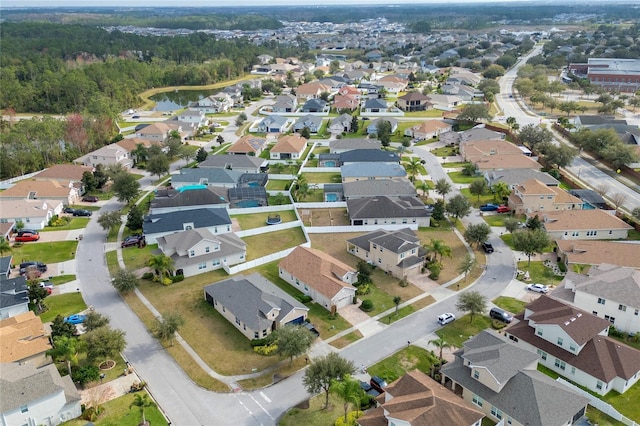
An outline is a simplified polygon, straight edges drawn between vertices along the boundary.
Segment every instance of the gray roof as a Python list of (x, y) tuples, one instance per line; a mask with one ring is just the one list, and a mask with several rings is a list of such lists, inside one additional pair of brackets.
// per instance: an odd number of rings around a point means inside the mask
[(308, 308), (261, 275), (255, 273), (250, 275), (239, 275), (217, 283), (206, 286), (204, 292), (220, 303), (243, 323), (254, 330), (261, 330), (270, 328), (273, 322), (264, 316), (274, 308), (281, 310), (275, 321), (279, 321), (295, 308), (308, 311)]
[(326, 101), (325, 101), (321, 99), (312, 98), (307, 100), (304, 104), (302, 108), (303, 110), (312, 109), (320, 109), (320, 110), (324, 109), (326, 105)]
[[(536, 370), (522, 370), (513, 373), (500, 392), (496, 393), (472, 377), (470, 368), (464, 365), (463, 360), (467, 353), (467, 345), (474, 347), (476, 352), (482, 348), (481, 344), (486, 344), (489, 348), (497, 344), (496, 339), (487, 338), (486, 334), (491, 333), (485, 330), (465, 343), (465, 347), (456, 353), (456, 360), (447, 364), (442, 368), (442, 373), (461, 385), (521, 424), (532, 426), (558, 426), (565, 425), (577, 413), (587, 405), (588, 399), (583, 397)], [(492, 333), (494, 337), (506, 344), (516, 346), (505, 339)], [(524, 349), (517, 348), (524, 357), (528, 357), (531, 353)], [(498, 371), (502, 364), (496, 362), (492, 371)], [(508, 362), (517, 363), (512, 353), (508, 358)], [(510, 370), (508, 374), (513, 372), (513, 364), (503, 365)]]
[(245, 173), (241, 175), (238, 181), (238, 186), (254, 186), (250, 184), (257, 184), (261, 186), (266, 186), (268, 179), (268, 174), (264, 173)]
[(361, 149), (354, 149), (340, 153), (340, 159), (341, 163), (370, 162), (396, 163), (400, 164), (400, 157), (395, 153), (383, 150)]
[(350, 219), (387, 218), (430, 217), (430, 213), (426, 210), (423, 202), (418, 197), (395, 197), (378, 196), (374, 197), (369, 197), (347, 200), (347, 208)]
[(365, 102), (364, 107), (366, 109), (387, 109), (388, 107), (387, 103), (383, 99), (375, 98), (374, 99), (370, 99)]
[(266, 160), (259, 157), (242, 155), (221, 154), (221, 155), (209, 155), (206, 160), (198, 164), (198, 168), (253, 168), (257, 169), (266, 165)]
[(343, 193), (343, 184), (324, 184), (323, 187), (323, 192), (326, 193)]
[(10, 256), (6, 256), (0, 257), (0, 279), (3, 279), (5, 274), (9, 273), (10, 272), (11, 264), (13, 257), (12, 255), (8, 255)]
[(380, 230), (374, 231), (348, 240), (348, 242), (368, 251), (370, 248), (370, 242), (375, 240), (377, 244), (381, 245), (388, 250), (398, 253), (400, 248), (411, 249), (412, 246), (420, 247), (420, 240), (410, 228), (406, 228), (394, 231)]
[(344, 194), (346, 198), (356, 198), (376, 196), (416, 196), (416, 190), (413, 184), (409, 181), (405, 179), (387, 179), (383, 180), (365, 180), (343, 183)]
[(346, 177), (405, 177), (407, 173), (405, 169), (399, 164), (377, 163), (361, 162), (359, 163), (348, 164), (341, 166), (341, 174), (343, 178)]
[(261, 186), (245, 186), (247, 187), (229, 188), (229, 199), (230, 203), (234, 204), (240, 201), (245, 200), (256, 200), (262, 205), (266, 206), (267, 204), (268, 196), (265, 188)]
[(340, 139), (334, 140), (330, 142), (330, 149), (332, 152), (337, 151), (357, 149), (372, 149), (379, 150), (382, 146), (380, 140), (374, 139), (356, 138), (358, 139)]
[(184, 230), (183, 224), (188, 223), (193, 223), (193, 229), (232, 224), (231, 220), (226, 209), (218, 208), (210, 208), (206, 209), (198, 209), (188, 210), (159, 214), (151, 214), (145, 217), (143, 224), (143, 230), (145, 234), (151, 234), (180, 231)]
[[(246, 251), (246, 243), (242, 240), (234, 233), (227, 233), (214, 235), (206, 229), (194, 229), (175, 233), (164, 236), (157, 239), (159, 247), (165, 252), (175, 252), (170, 256), (174, 261), (174, 265), (176, 269), (202, 262), (234, 255)], [(184, 253), (203, 240), (210, 240), (219, 243), (219, 250), (210, 252), (199, 256), (191, 257), (178, 254)]]
[(319, 128), (322, 124), (323, 119), (319, 116), (313, 115), (306, 115), (300, 117), (295, 123), (293, 127), (296, 130), (300, 130), (306, 127), (310, 127), (308, 128), (314, 127)]
[(25, 277), (20, 276), (15, 278), (0, 280), (0, 308), (6, 308), (27, 303), (29, 300), (27, 291), (28, 291), (27, 283)]
[(156, 191), (155, 197), (151, 202), (151, 208), (160, 208), (179, 207), (205, 205), (227, 204), (227, 189), (213, 186), (204, 186), (201, 188), (189, 188), (187, 187), (179, 189), (160, 189)]
[[(186, 169), (181, 169), (180, 174), (172, 175), (171, 180), (172, 185), (177, 186), (176, 184), (189, 184), (195, 182), (206, 182), (213, 185), (215, 184), (236, 185), (243, 173), (242, 171), (234, 170), (230, 170), (222, 168), (184, 168)], [(244, 156), (236, 156), (239, 157), (246, 157)]]
[(507, 170), (495, 170), (486, 172), (490, 186), (497, 182), (503, 182), (511, 186), (518, 185), (530, 179), (536, 179), (548, 186), (559, 186), (559, 181), (547, 173), (532, 169), (509, 169)]
[(590, 204), (593, 206), (605, 206), (606, 202), (602, 196), (596, 192), (592, 190), (586, 189), (571, 189), (569, 193), (581, 199), (581, 200)]
[(346, 123), (350, 124), (351, 123), (353, 118), (350, 114), (344, 113), (339, 116), (334, 118), (330, 121), (330, 125), (337, 124), (343, 125), (341, 124)]
[[(588, 277), (581, 276), (581, 282), (576, 282), (576, 291), (583, 291), (592, 295), (627, 305), (637, 309), (640, 308), (640, 271), (633, 268), (625, 268), (607, 264), (603, 264), (598, 267), (589, 269)], [(571, 274), (574, 279), (579, 276)]]

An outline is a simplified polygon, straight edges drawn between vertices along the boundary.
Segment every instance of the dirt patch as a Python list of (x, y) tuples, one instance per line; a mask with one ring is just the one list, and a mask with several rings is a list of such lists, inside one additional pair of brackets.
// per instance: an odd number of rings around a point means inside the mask
[(350, 224), (346, 208), (309, 209), (302, 208), (298, 210), (300, 216), (303, 222), (307, 226), (346, 226)]
[(114, 368), (116, 364), (116, 362), (112, 360), (106, 360), (99, 365), (99, 369), (102, 370), (110, 370)]

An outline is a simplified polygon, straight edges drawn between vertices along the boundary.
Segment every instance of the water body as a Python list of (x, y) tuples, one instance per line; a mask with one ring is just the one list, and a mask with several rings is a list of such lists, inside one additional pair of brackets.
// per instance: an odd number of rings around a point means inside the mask
[(179, 110), (185, 108), (191, 103), (220, 92), (220, 89), (212, 89), (210, 90), (179, 90), (159, 93), (150, 97), (156, 104), (152, 111), (162, 111), (162, 112)]

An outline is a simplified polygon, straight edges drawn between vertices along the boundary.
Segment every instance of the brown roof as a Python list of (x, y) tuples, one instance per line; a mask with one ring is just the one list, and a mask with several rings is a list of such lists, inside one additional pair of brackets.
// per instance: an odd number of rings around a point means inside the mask
[(299, 95), (305, 94), (306, 95), (315, 95), (319, 94), (323, 92), (329, 92), (332, 88), (329, 86), (321, 83), (315, 82), (303, 84), (296, 88), (296, 94)]
[(568, 264), (582, 264), (597, 265), (607, 263), (625, 267), (640, 268), (640, 244), (631, 244), (622, 242), (608, 241), (558, 240), (556, 242), (560, 252), (567, 256)]
[(17, 182), (14, 186), (4, 191), (0, 192), (0, 197), (9, 197), (13, 198), (22, 197), (27, 198), (31, 192), (34, 192), (37, 198), (44, 198), (53, 197), (57, 198), (64, 197), (68, 197), (70, 193), (70, 181), (55, 181), (33, 180), (30, 179)]
[(536, 179), (529, 179), (516, 186), (516, 189), (521, 193), (525, 195), (554, 195), (555, 193), (550, 187), (540, 181)]
[(585, 210), (578, 209), (578, 210), (548, 211), (550, 212), (537, 212), (541, 217), (544, 226), (547, 231), (587, 230), (609, 230), (632, 229), (632, 227), (615, 216), (599, 209)]
[(426, 100), (430, 99), (426, 96), (419, 92), (410, 92), (398, 98), (399, 99), (406, 101)]
[(5, 218), (41, 218), (46, 217), (49, 211), (54, 209), (62, 203), (61, 201), (52, 201), (44, 199), (19, 199), (17, 200), (3, 200), (0, 212), (0, 217)]
[(23, 313), (0, 321), (0, 362), (14, 362), (40, 354), (52, 349), (48, 337), (45, 333), (41, 319), (31, 311)]
[(279, 263), (279, 267), (288, 272), (308, 285), (313, 287), (319, 292), (328, 298), (332, 298), (345, 287), (355, 289), (352, 285), (342, 281), (341, 278), (349, 272), (356, 272), (354, 269), (340, 261), (321, 251), (316, 249), (298, 246), (286, 257)]
[(431, 133), (440, 129), (447, 129), (452, 127), (451, 125), (443, 122), (439, 120), (430, 120), (422, 122), (418, 125), (412, 127), (412, 130), (425, 133)]
[(47, 168), (33, 177), (39, 180), (58, 179), (66, 180), (81, 181), (83, 173), (86, 171), (93, 172), (93, 167), (71, 164), (57, 164)]
[(137, 147), (138, 144), (142, 144), (144, 147), (148, 148), (153, 145), (159, 143), (145, 139), (139, 138), (128, 138), (117, 142), (116, 144), (122, 148), (129, 152), (134, 151)]
[(171, 125), (164, 123), (160, 122), (156, 122), (145, 127), (138, 131), (139, 134), (157, 134), (164, 135), (173, 130), (178, 130), (178, 126)]
[(245, 135), (236, 141), (226, 152), (243, 153), (255, 153), (261, 149), (265, 143), (265, 139), (257, 137), (250, 135)]
[(297, 134), (291, 135), (284, 136), (278, 139), (277, 143), (271, 148), (270, 152), (295, 153), (299, 153), (303, 151), (307, 143), (307, 139)]
[(524, 155), (506, 154), (498, 154), (494, 155), (485, 155), (474, 160), (473, 161), (479, 170), (508, 169), (516, 169), (527, 168), (539, 170), (543, 167), (541, 165), (530, 157)]
[(387, 402), (382, 403), (383, 412), (375, 411), (358, 419), (358, 423), (362, 426), (378, 425), (380, 417), (384, 418), (384, 412), (389, 413), (389, 417), (405, 421), (414, 426), (430, 426), (471, 425), (482, 419), (485, 415), (477, 410), (473, 406), (439, 384), (420, 371), (414, 370), (392, 383), (385, 389)]
[(504, 140), (496, 139), (485, 139), (483, 140), (465, 141), (460, 143), (462, 152), (466, 161), (477, 161), (483, 156), (500, 154), (503, 155), (515, 155), (524, 156), (523, 152), (514, 144)]
[(577, 197), (572, 195), (568, 192), (561, 188), (557, 187), (549, 187), (556, 195), (554, 203), (577, 204), (582, 205), (585, 203), (581, 199)]

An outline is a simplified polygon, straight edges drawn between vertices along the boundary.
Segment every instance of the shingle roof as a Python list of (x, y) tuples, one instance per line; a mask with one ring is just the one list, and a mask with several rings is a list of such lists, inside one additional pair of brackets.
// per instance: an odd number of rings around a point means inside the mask
[(266, 140), (263, 138), (257, 137), (250, 135), (246, 135), (236, 141), (226, 152), (243, 153), (255, 153), (261, 150), (264, 145)]
[[(0, 276), (0, 301), (0, 307), (2, 309), (18, 305), (28, 304), (29, 300), (27, 291), (29, 291), (25, 277), (22, 276), (8, 279), (4, 279), (4, 274)], [(8, 270), (4, 267), (0, 272), (2, 274)], [(12, 255), (7, 257), (3, 257), (2, 259), (12, 259)]]
[(387, 109), (388, 107), (387, 103), (383, 99), (373, 98), (375, 99), (370, 99), (365, 102), (364, 107), (366, 109)]
[(544, 228), (548, 231), (588, 230), (609, 230), (632, 229), (632, 227), (613, 215), (599, 209), (591, 210), (573, 210), (553, 211), (543, 212), (541, 216)]
[(265, 164), (266, 160), (259, 157), (238, 155), (221, 154), (223, 155), (209, 155), (206, 160), (198, 164), (199, 168), (252, 168), (257, 169)]
[(49, 342), (49, 338), (45, 333), (41, 319), (35, 315), (31, 310), (6, 319), (0, 320), (0, 362), (10, 362), (19, 361), (29, 357), (43, 353), (52, 348)]
[(350, 219), (380, 218), (425, 217), (429, 217), (430, 213), (426, 210), (423, 202), (418, 197), (396, 197), (376, 196), (374, 197), (367, 197), (347, 200), (347, 208)]
[[(640, 309), (640, 271), (632, 268), (625, 268), (607, 264), (601, 264), (600, 266), (589, 270), (588, 277), (576, 284), (576, 291), (583, 291), (596, 296)], [(631, 247), (626, 244), (622, 247)]]
[(210, 208), (206, 209), (197, 209), (158, 214), (151, 214), (145, 217), (143, 224), (143, 229), (145, 234), (152, 234), (184, 230), (183, 224), (188, 223), (193, 223), (193, 229), (232, 224), (231, 220), (226, 210), (221, 208)]
[(640, 244), (612, 241), (578, 240), (556, 240), (560, 253), (566, 255), (569, 264), (584, 264), (597, 265), (603, 263), (615, 264), (619, 266), (636, 268), (640, 268)]
[(84, 171), (92, 172), (94, 167), (91, 167), (73, 164), (56, 164), (42, 171), (33, 177), (37, 179), (63, 179), (77, 181), (81, 181)]
[(228, 202), (227, 198), (227, 189), (213, 186), (208, 186), (201, 188), (182, 188), (178, 190), (173, 189), (165, 190), (158, 190), (155, 197), (151, 202), (151, 208), (157, 208), (180, 207), (204, 205), (226, 204)]
[(14, 200), (3, 200), (0, 215), (1, 218), (28, 218), (45, 218), (48, 214), (49, 210), (53, 210), (60, 205), (63, 201), (53, 201), (42, 199), (37, 199), (33, 200), (27, 199), (18, 199)]
[(525, 168), (523, 169), (509, 169), (486, 171), (490, 179), (490, 184), (500, 181), (504, 182), (510, 185), (516, 185), (533, 178), (543, 183), (548, 186), (558, 186), (560, 182), (547, 173), (544, 173), (533, 169)]
[[(174, 265), (176, 269), (206, 261), (222, 258), (244, 252), (246, 251), (246, 243), (239, 238), (235, 233), (227, 233), (214, 235), (206, 229), (194, 229), (166, 235), (157, 239), (159, 248), (166, 254), (170, 255), (174, 261)], [(219, 245), (219, 250), (192, 257), (187, 256), (188, 250), (204, 240), (211, 241)]]
[[(180, 170), (180, 174), (171, 175), (171, 182), (174, 187), (179, 185), (177, 184), (189, 184), (201, 182), (206, 185), (210, 184), (213, 185), (217, 184), (229, 186), (235, 186), (244, 172), (240, 170), (232, 170), (220, 168), (185, 168)], [(237, 156), (241, 158), (245, 156)]]
[(406, 171), (400, 164), (377, 163), (361, 162), (359, 163), (346, 164), (341, 167), (341, 174), (343, 178), (346, 177), (403, 177), (407, 175)]
[(359, 138), (355, 139), (342, 139), (332, 140), (330, 143), (330, 148), (331, 152), (346, 150), (361, 149), (369, 149), (378, 150), (382, 148), (381, 142), (375, 139), (370, 139)]
[(291, 153), (299, 153), (303, 151), (307, 143), (307, 139), (303, 137), (298, 134), (294, 135), (289, 135), (279, 138), (277, 143), (271, 148), (270, 152)]
[(425, 95), (419, 92), (410, 92), (402, 96), (398, 97), (398, 99), (401, 99), (405, 101), (413, 101), (428, 100), (429, 98)]
[(400, 157), (395, 153), (383, 150), (363, 149), (354, 149), (340, 153), (340, 161), (343, 163), (368, 162), (398, 163), (400, 163)]
[(536, 179), (529, 179), (516, 187), (516, 189), (525, 195), (554, 195), (557, 193), (548, 186), (542, 182)]
[(377, 230), (348, 240), (348, 242), (368, 251), (370, 248), (370, 242), (373, 241), (381, 245), (386, 249), (397, 253), (401, 252), (399, 250), (405, 251), (415, 247), (420, 247), (420, 240), (415, 233), (409, 227), (395, 231)]
[(363, 180), (351, 182), (346, 182), (342, 184), (345, 198), (354, 198), (378, 196), (416, 196), (417, 192), (414, 186), (409, 180), (402, 178), (397, 179), (371, 180)]
[(17, 182), (14, 186), (1, 192), (0, 193), (0, 198), (28, 198), (29, 194), (33, 192), (37, 198), (55, 198), (68, 197), (71, 191), (70, 186), (70, 181), (45, 181), (28, 179)]

